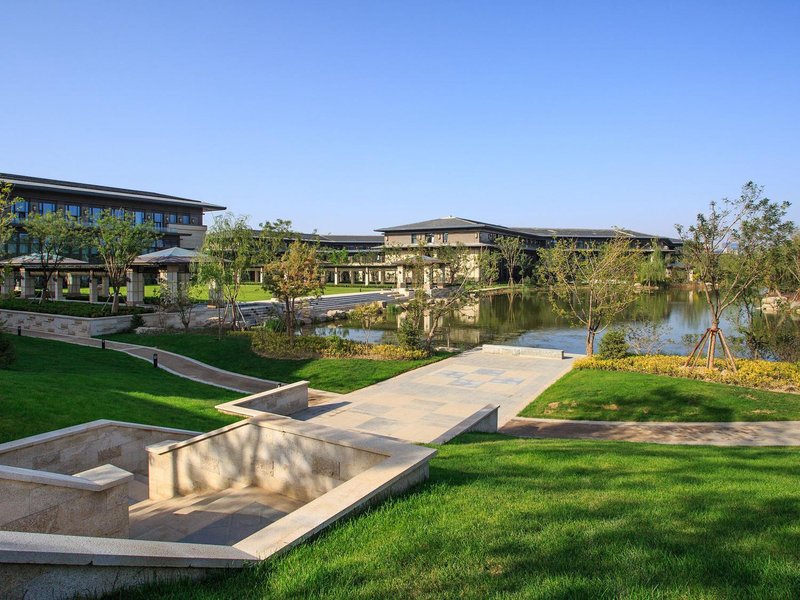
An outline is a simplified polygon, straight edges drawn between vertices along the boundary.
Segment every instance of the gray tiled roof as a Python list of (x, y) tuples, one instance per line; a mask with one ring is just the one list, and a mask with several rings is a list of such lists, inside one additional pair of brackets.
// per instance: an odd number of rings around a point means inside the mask
[(483, 229), (491, 229), (501, 231), (511, 231), (507, 227), (459, 217), (451, 216), (436, 219), (396, 226), (376, 229), (376, 231), (385, 232), (440, 230), (474, 229), (478, 228)]
[(0, 173), (0, 181), (35, 189), (59, 192), (78, 193), (101, 196), (112, 197), (122, 200), (131, 200), (191, 206), (207, 211), (224, 210), (224, 206), (216, 205), (195, 200), (151, 192), (91, 184), (66, 181), (12, 174)]
[(661, 236), (619, 228), (615, 229), (577, 228), (544, 228), (512, 227), (513, 230), (534, 235), (551, 238), (556, 237), (606, 238), (612, 238), (619, 234), (625, 235), (632, 238), (643, 239), (648, 239), (661, 238)]

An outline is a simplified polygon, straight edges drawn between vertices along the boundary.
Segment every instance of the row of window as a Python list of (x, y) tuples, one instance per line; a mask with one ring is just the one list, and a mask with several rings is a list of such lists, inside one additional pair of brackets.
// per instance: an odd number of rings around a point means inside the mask
[(449, 235), (446, 231), (435, 236), (433, 233), (426, 233), (422, 234), (412, 233), (411, 236), (411, 244), (417, 244), (420, 240), (424, 240), (428, 244), (434, 243), (435, 238), (439, 238), (437, 240), (443, 243), (447, 243)]
[[(168, 224), (195, 225), (197, 220), (186, 213), (167, 213), (138, 210), (130, 211), (120, 208), (111, 208), (111, 213), (120, 218), (126, 214), (132, 214), (135, 223), (140, 224), (146, 221), (152, 221), (157, 229), (162, 229)], [(13, 210), (15, 223), (22, 223), (33, 214), (47, 214), (57, 211), (58, 207), (56, 203), (41, 201), (37, 202), (23, 200), (15, 204)], [(66, 204), (62, 207), (64, 214), (76, 219), (83, 218), (85, 223), (90, 225), (96, 223), (103, 213), (104, 207), (85, 207), (75, 204)]]
[[(35, 253), (38, 249), (37, 245), (34, 241), (30, 240), (28, 234), (23, 232), (15, 232), (4, 246), (0, 245), (0, 256), (20, 256)], [(98, 253), (97, 249), (93, 247), (86, 248), (72, 249), (66, 253), (68, 257), (91, 262), (98, 257)], [(176, 246), (178, 245), (178, 240), (159, 238), (154, 243), (145, 253)]]

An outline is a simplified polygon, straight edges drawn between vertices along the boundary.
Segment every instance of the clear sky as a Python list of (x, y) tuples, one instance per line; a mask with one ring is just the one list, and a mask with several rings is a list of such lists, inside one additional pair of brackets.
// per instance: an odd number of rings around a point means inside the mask
[(734, 195), (748, 179), (765, 185), (770, 198), (793, 201), (791, 217), (800, 222), (800, 1), (741, 2), (457, 1), (188, 2), (14, 1), (3, 3), (0, 171), (149, 190), (221, 203), (257, 222), (287, 217), (299, 228), (324, 233), (368, 233), (375, 228), (448, 215), (518, 226), (620, 226), (674, 236), (674, 222), (688, 222), (710, 199)]

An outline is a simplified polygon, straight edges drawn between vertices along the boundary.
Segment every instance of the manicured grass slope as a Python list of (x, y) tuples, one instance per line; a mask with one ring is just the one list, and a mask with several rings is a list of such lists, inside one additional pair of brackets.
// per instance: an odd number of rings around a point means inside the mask
[[(260, 284), (246, 283), (241, 286), (240, 291), (239, 302), (245, 302), (267, 300), (271, 298), (272, 294), (262, 288)], [(342, 285), (336, 286), (330, 285), (325, 287), (322, 295), (327, 295), (351, 293), (366, 291), (378, 291), (382, 289), (390, 289), (392, 286), (386, 287), (374, 285), (370, 286), (346, 285)], [(158, 292), (159, 286), (155, 285), (145, 285), (145, 296), (150, 296), (155, 297)], [(201, 301), (208, 301), (208, 296), (207, 291), (203, 291), (198, 298)], [(87, 286), (81, 289), (82, 294), (89, 295), (89, 289)], [(127, 294), (127, 289), (124, 285), (120, 290), (123, 296)]]
[(144, 588), (121, 596), (127, 598), (271, 598), (702, 598), (798, 598), (800, 586), (800, 450), (685, 447), (608, 442), (523, 440), (494, 435), (468, 434), (443, 447), (432, 463), (430, 481), (409, 493), (332, 528), (320, 538), (268, 563), (206, 582)]
[(226, 390), (193, 382), (154, 368), (146, 362), (114, 351), (83, 347), (60, 342), (21, 337), (12, 337), (18, 357), (11, 370), (0, 370), (0, 442), (6, 441), (102, 418), (206, 431), (234, 422), (237, 418), (216, 412), (213, 405), (242, 396)]
[(224, 336), (220, 341), (214, 334), (175, 334), (144, 335), (124, 334), (109, 336), (113, 340), (152, 346), (182, 354), (220, 368), (247, 375), (288, 383), (308, 379), (312, 388), (342, 393), (346, 393), (384, 380), (404, 372), (440, 359), (436, 357), (424, 360), (409, 361), (354, 359), (317, 359), (289, 360), (269, 359), (254, 354), (250, 348), (250, 337), (235, 335)]
[(521, 416), (553, 418), (599, 420), (690, 422), (800, 420), (800, 395), (796, 394), (771, 392), (721, 384), (655, 375), (582, 369), (569, 372), (537, 398), (521, 412)]

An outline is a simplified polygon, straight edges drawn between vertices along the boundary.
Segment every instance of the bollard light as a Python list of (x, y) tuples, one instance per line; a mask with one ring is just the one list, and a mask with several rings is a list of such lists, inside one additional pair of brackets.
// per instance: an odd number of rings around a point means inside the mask
[(153, 364), (154, 368), (158, 368), (158, 357), (157, 353), (154, 353), (153, 356)]
[(17, 331), (17, 335), (20, 336), (22, 335), (22, 330), (21, 326), (18, 326)]
[(101, 348), (105, 350), (106, 348), (106, 341), (107, 340), (103, 339), (101, 341)]

